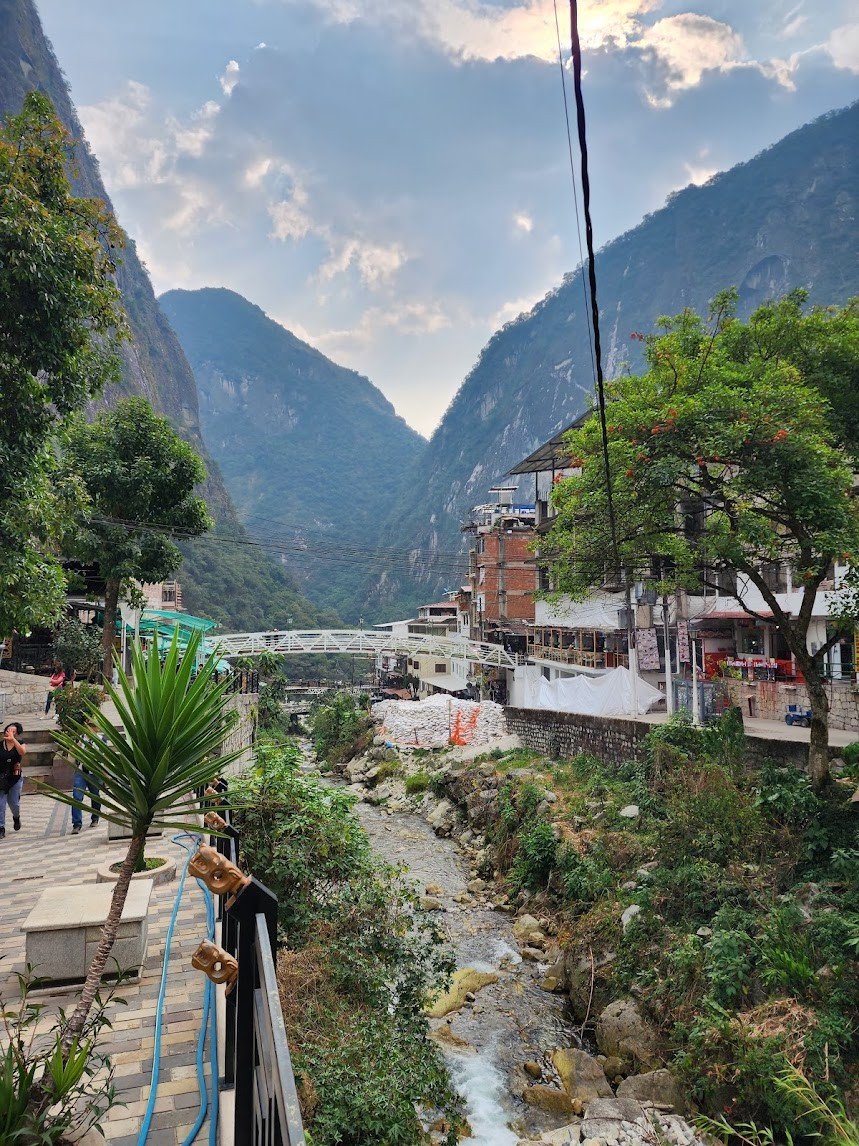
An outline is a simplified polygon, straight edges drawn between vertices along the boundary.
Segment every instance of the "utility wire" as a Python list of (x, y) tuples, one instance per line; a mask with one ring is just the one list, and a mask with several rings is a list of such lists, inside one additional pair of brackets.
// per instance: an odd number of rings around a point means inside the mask
[(573, 153), (565, 74), (558, 13), (557, 0), (553, 0), (560, 77), (562, 89), (566, 132), (578, 245), (585, 318), (588, 335), (588, 346), (590, 354), (594, 383), (596, 387), (597, 380), (587, 288), (585, 280), (585, 262), (582, 243), (578, 198)]
[(612, 554), (616, 567), (620, 565), (609, 453), (604, 380), (602, 367), (597, 288), (592, 222), (590, 208), (590, 187), (585, 109), (582, 87), (582, 59), (578, 25), (578, 0), (570, 0), (571, 45), (578, 139), (581, 158), (582, 197), (588, 260), (588, 278), (593, 330), (593, 348), (596, 367), (598, 404), (605, 472), (607, 506), (612, 547)]
[[(452, 576), (465, 575), (468, 569), (465, 557), (459, 563), (447, 558), (438, 561), (432, 551), (413, 551), (413, 560), (392, 560), (387, 553), (343, 554), (335, 547), (325, 548), (318, 551), (275, 539), (257, 540), (209, 532), (198, 534), (157, 523), (94, 515), (90, 520), (95, 524), (121, 528), (131, 532), (167, 535), (178, 541), (192, 541), (205, 544), (300, 555), (324, 561), (332, 561), (370, 569), (382, 569), (394, 572), (414, 572), (416, 566), (430, 567), (433, 572)], [(573, 558), (567, 564), (571, 571), (590, 576), (598, 580), (606, 575), (607, 570), (604, 564), (589, 563)], [(645, 561), (640, 566), (630, 566), (628, 572), (643, 579), (652, 577), (651, 563)], [(533, 558), (534, 564), (539, 563), (540, 558)]]

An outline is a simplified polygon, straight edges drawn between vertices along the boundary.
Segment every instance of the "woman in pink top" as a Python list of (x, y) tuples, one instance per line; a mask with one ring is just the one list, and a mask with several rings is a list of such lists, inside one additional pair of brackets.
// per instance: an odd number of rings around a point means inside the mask
[(61, 665), (55, 663), (53, 671), (49, 681), (49, 690), (47, 694), (45, 709), (45, 715), (48, 714), (54, 694), (56, 690), (63, 687), (66, 682), (66, 675)]

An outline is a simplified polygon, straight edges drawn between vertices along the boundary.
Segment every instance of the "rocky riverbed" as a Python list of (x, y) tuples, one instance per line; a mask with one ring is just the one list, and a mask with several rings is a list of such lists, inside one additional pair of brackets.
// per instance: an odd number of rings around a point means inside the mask
[[(682, 1117), (686, 1103), (674, 1079), (662, 1066), (633, 1000), (621, 1000), (604, 1009), (588, 1039), (572, 1017), (567, 991), (569, 972), (556, 938), (556, 926), (542, 899), (513, 903), (494, 881), (484, 834), (497, 795), (498, 781), (492, 762), (470, 763), (478, 751), (466, 748), (432, 756), (434, 774), (445, 773), (445, 795), (428, 791), (408, 797), (404, 777), (428, 767), (426, 755), (392, 747), (379, 737), (368, 754), (341, 767), (341, 777), (360, 798), (355, 810), (378, 852), (390, 862), (404, 865), (423, 893), (422, 909), (442, 914), (459, 967), (450, 990), (431, 1010), (432, 1036), (444, 1046), (455, 1084), (466, 1100), (472, 1146), (524, 1146), (533, 1142), (566, 1143), (693, 1146), (704, 1140)], [(510, 737), (497, 743), (510, 747)]]

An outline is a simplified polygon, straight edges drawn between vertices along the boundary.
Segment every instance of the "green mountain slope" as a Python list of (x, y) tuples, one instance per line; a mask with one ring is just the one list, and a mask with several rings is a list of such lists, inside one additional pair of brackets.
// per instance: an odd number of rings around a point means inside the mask
[[(291, 615), (297, 624), (321, 624), (324, 616), (300, 594), (285, 570), (251, 545), (238, 520), (216, 464), (205, 449), (200, 432), (197, 394), (194, 376), (174, 332), (156, 300), (147, 273), (137, 255), (133, 241), (128, 238), (117, 276), (134, 338), (123, 347), (123, 382), (106, 393), (98, 404), (109, 404), (123, 394), (142, 394), (204, 456), (209, 474), (203, 492), (217, 525), (215, 532), (230, 541), (199, 540), (185, 546), (185, 562), (178, 575), (185, 589), (185, 604), (190, 611), (214, 618), (229, 630), (253, 630), (283, 625)], [(38, 87), (50, 97), (59, 116), (76, 140), (83, 141), (83, 133), (59, 65), (43, 32), (33, 0), (0, 0), (0, 117), (19, 111), (26, 92)], [(75, 182), (79, 193), (109, 201), (93, 154), (82, 143), (76, 150), (78, 173)]]
[(168, 292), (160, 300), (195, 371), (200, 399), (200, 421), (206, 443), (219, 464), (231, 496), (251, 534), (262, 539), (278, 538), (282, 544), (281, 556), (305, 593), (314, 601), (356, 621), (361, 611), (355, 596), (366, 579), (366, 550), (378, 545), (378, 523), (381, 510), (401, 493), (405, 477), (426, 446), (425, 440), (406, 425), (380, 391), (365, 378), (334, 363), (266, 316), (262, 310), (238, 295), (225, 289)]
[[(666, 206), (598, 253), (597, 268), (604, 364), (608, 377), (639, 364), (631, 333), (651, 330), (659, 315), (674, 314), (688, 306), (704, 312), (715, 293), (733, 284), (739, 288), (744, 312), (795, 287), (805, 287), (816, 304), (842, 303), (859, 292), (859, 103), (805, 126), (745, 164), (671, 196)], [(383, 543), (449, 551), (461, 546), (459, 526), (474, 504), (488, 501), (487, 488), (504, 478), (509, 468), (566, 425), (585, 408), (595, 385), (585, 322), (581, 273), (577, 270), (533, 309), (495, 334), (468, 375), (431, 440), (401, 501), (393, 507), (383, 534)], [(430, 599), (441, 585), (429, 570), (421, 577), (383, 576), (370, 585), (368, 610), (385, 606), (398, 615), (420, 599)], [(523, 486), (522, 499), (533, 500), (533, 490)]]

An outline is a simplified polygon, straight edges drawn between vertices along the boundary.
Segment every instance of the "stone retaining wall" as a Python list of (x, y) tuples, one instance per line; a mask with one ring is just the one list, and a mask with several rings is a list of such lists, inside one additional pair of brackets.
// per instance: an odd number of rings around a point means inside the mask
[(0, 670), (0, 718), (11, 718), (43, 710), (48, 690), (48, 679), (31, 674)]
[[(507, 707), (505, 713), (508, 731), (516, 734), (527, 747), (551, 757), (566, 759), (585, 752), (612, 763), (643, 759), (645, 738), (654, 725), (633, 721), (627, 718), (603, 717)], [(775, 759), (803, 768), (807, 766), (808, 744), (797, 741), (785, 741), (756, 736), (746, 736), (747, 762), (751, 767), (758, 767), (766, 759)], [(837, 758), (839, 749), (830, 747), (830, 758)]]
[[(806, 708), (811, 706), (808, 692), (804, 684), (795, 684), (784, 682), (750, 681), (727, 679), (725, 683), (733, 704), (741, 708), (744, 715), (765, 719), (783, 721), (789, 704), (795, 704)], [(826, 686), (830, 704), (830, 728), (856, 731), (859, 739), (859, 687), (847, 681), (831, 682)]]
[(258, 694), (234, 694), (229, 700), (227, 708), (238, 713), (239, 719), (222, 746), (221, 755), (226, 755), (236, 751), (241, 751), (240, 757), (225, 769), (227, 773), (235, 773), (253, 762), (253, 745), (255, 738)]

